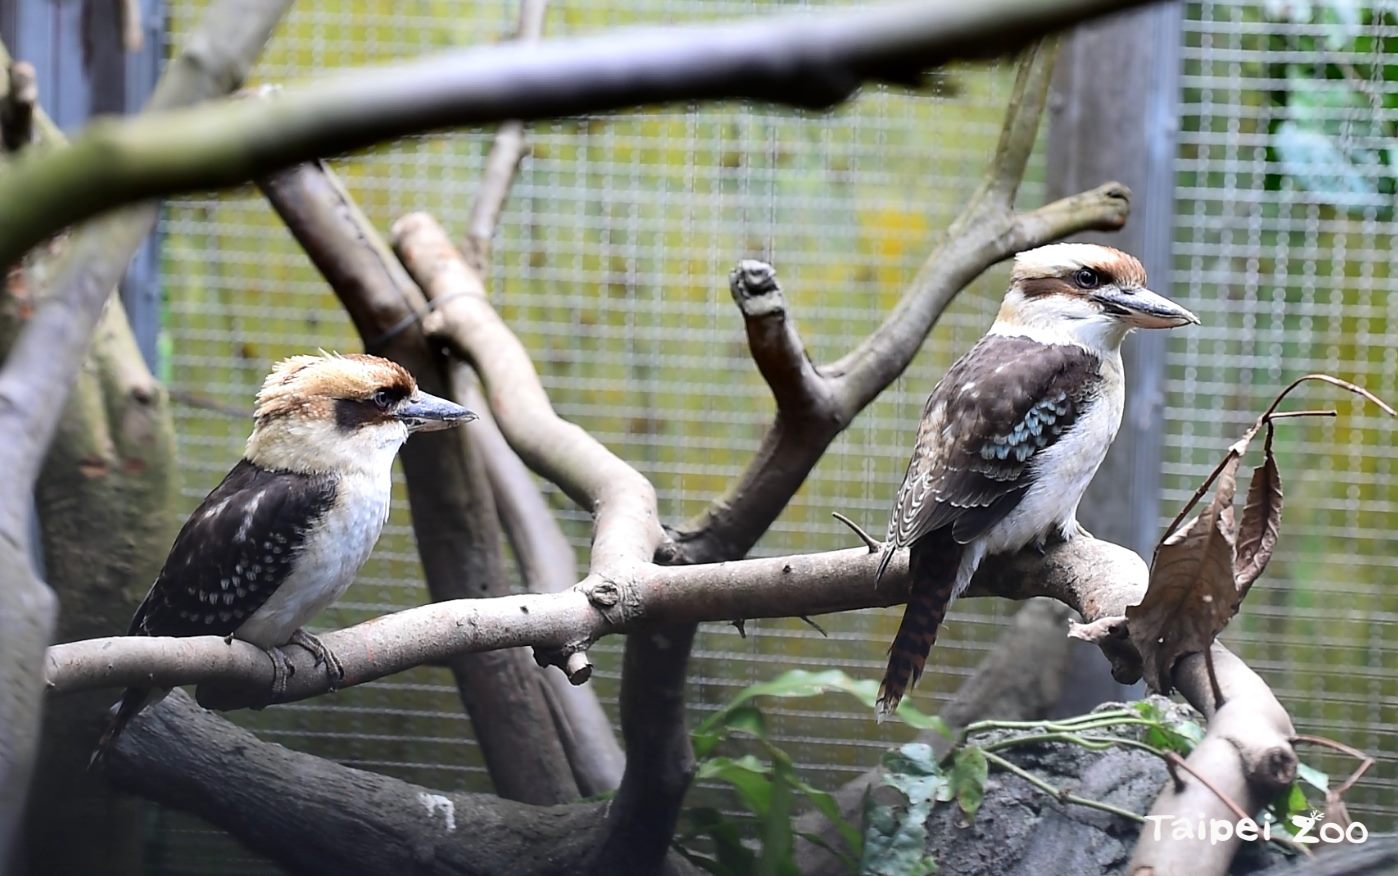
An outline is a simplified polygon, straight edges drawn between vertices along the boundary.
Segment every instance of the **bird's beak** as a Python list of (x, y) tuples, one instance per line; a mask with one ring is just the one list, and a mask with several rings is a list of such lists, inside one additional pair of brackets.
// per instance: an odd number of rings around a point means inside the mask
[(477, 415), (469, 410), (450, 401), (420, 391), (416, 396), (405, 403), (396, 411), (395, 416), (406, 424), (409, 432), (434, 431), (449, 428), (455, 425), (477, 419)]
[(1147, 329), (1171, 328), (1201, 322), (1196, 315), (1172, 301), (1148, 289), (1138, 288), (1104, 290), (1095, 297), (1107, 312), (1133, 327)]

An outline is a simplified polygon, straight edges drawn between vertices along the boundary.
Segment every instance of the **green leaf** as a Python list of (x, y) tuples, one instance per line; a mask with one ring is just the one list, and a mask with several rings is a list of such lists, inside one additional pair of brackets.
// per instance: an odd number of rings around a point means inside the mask
[[(699, 724), (693, 732), (697, 755), (701, 757), (712, 750), (728, 725), (729, 714), (755, 697), (768, 696), (787, 698), (806, 698), (833, 691), (841, 692), (854, 697), (872, 711), (877, 694), (878, 683), (872, 680), (856, 680), (839, 670), (810, 671), (797, 669), (788, 671), (769, 681), (748, 686), (724, 707)], [(899, 717), (914, 728), (935, 730), (948, 738), (952, 738), (952, 734), (941, 719), (920, 712), (904, 702), (898, 710)]]
[(695, 833), (709, 837), (713, 843), (717, 859), (713, 861), (714, 867), (706, 867), (711, 873), (744, 876), (752, 873), (756, 862), (756, 855), (742, 843), (742, 828), (734, 821), (723, 816), (718, 810), (708, 807), (697, 807), (686, 812)]
[(901, 791), (913, 805), (953, 799), (947, 777), (943, 774), (931, 746), (923, 743), (908, 743), (885, 754), (882, 761), (885, 772), (883, 783)]
[(949, 777), (949, 783), (954, 792), (958, 805), (967, 816), (973, 817), (983, 802), (985, 785), (988, 777), (988, 764), (982, 750), (975, 746), (967, 746), (957, 751)]
[(1293, 815), (1309, 813), (1311, 807), (1298, 782), (1294, 782), (1281, 792), (1271, 805), (1277, 821), (1287, 833), (1294, 833), (1297, 828), (1292, 819)]
[(860, 876), (922, 876), (936, 872), (935, 860), (925, 853), (927, 837), (925, 823), (929, 808), (927, 804), (907, 807), (906, 811), (892, 806), (874, 804), (873, 796), (866, 796), (864, 849), (859, 868)]
[(772, 804), (773, 784), (770, 767), (750, 755), (737, 759), (718, 757), (710, 758), (701, 763), (696, 772), (696, 780), (718, 780), (726, 782), (734, 788), (746, 808), (760, 819), (767, 817)]
[(1323, 793), (1329, 792), (1329, 775), (1303, 763), (1297, 763), (1297, 777)]
[(775, 780), (771, 785), (770, 805), (767, 816), (761, 821), (762, 849), (757, 871), (758, 876), (799, 876), (794, 863), (794, 847), (791, 818), (793, 793), (791, 781), (794, 777), (789, 766), (780, 764), (775, 768)]
[(835, 798), (829, 793), (809, 785), (792, 772), (789, 779), (792, 786), (804, 794), (814, 808), (836, 827), (846, 845), (857, 856), (861, 853), (862, 835), (858, 828), (844, 817)]
[(866, 793), (864, 842), (860, 865), (861, 876), (904, 876), (908, 874), (926, 874), (936, 872), (935, 860), (926, 854), (927, 833), (925, 823), (935, 801), (951, 799), (950, 786), (930, 746), (922, 743), (909, 743), (885, 754), (882, 762), (884, 770), (883, 783), (901, 791), (909, 801), (906, 808), (875, 804), (873, 796)]

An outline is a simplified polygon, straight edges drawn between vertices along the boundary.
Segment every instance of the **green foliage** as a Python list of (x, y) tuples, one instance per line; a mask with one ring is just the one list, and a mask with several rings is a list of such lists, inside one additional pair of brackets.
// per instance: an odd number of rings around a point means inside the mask
[(872, 794), (865, 798), (865, 835), (859, 871), (862, 876), (901, 876), (905, 874), (927, 874), (936, 872), (936, 862), (926, 854), (927, 833), (925, 824), (935, 802), (952, 799), (955, 794), (951, 781), (943, 772), (930, 746), (920, 743), (909, 743), (883, 757), (884, 784), (896, 788), (906, 797), (906, 807), (876, 803)]
[[(689, 809), (676, 846), (689, 860), (716, 876), (787, 876), (795, 873), (794, 844), (797, 834), (793, 821), (794, 802), (798, 796), (833, 823), (853, 856), (831, 848), (853, 871), (864, 842), (859, 830), (842, 816), (836, 800), (828, 793), (809, 785), (797, 775), (791, 757), (768, 740), (766, 719), (753, 700), (758, 697), (807, 698), (834, 691), (852, 695), (872, 711), (877, 685), (871, 681), (857, 681), (838, 671), (791, 670), (774, 679), (749, 686), (692, 731), (693, 748), (699, 761), (695, 780), (720, 782), (732, 788), (739, 804), (756, 825), (757, 843), (744, 842), (745, 826), (710, 807)], [(946, 731), (941, 721), (908, 707), (901, 713), (913, 725)], [(755, 748), (762, 756), (750, 753), (735, 757), (717, 754), (718, 747), (743, 745)], [(700, 837), (708, 840), (713, 848), (712, 856), (695, 850), (694, 844)], [(820, 837), (806, 835), (809, 840), (822, 844)]]
[[(1273, 105), (1282, 108), (1269, 125), (1269, 156), (1282, 170), (1267, 177), (1267, 189), (1277, 190), (1284, 177), (1322, 203), (1360, 217), (1373, 208), (1386, 220), (1393, 217), (1393, 199), (1398, 190), (1398, 148), (1392, 144), (1398, 131), (1390, 118), (1398, 103), (1398, 93), (1381, 87), (1384, 82), (1398, 80), (1398, 66), (1385, 62), (1398, 51), (1398, 36), (1394, 36), (1398, 12), (1392, 4), (1361, 2), (1357, 0), (1325, 0), (1314, 3), (1268, 3), (1266, 11), (1270, 19), (1296, 25), (1318, 25), (1311, 28), (1284, 28), (1269, 37), (1269, 48), (1287, 61), (1269, 64), (1269, 77), (1281, 83), (1271, 94)], [(1370, 59), (1368, 63), (1351, 61), (1355, 56)]]

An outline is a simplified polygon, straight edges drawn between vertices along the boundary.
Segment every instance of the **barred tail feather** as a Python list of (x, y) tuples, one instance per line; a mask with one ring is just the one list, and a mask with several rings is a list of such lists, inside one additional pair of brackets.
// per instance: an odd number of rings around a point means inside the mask
[(133, 688), (126, 689), (118, 703), (113, 706), (111, 719), (99, 739), (89, 762), (89, 770), (96, 768), (104, 759), (130, 720), (146, 707), (163, 698), (167, 691), (156, 691), (149, 688)]
[(888, 665), (876, 701), (877, 721), (882, 722), (893, 714), (906, 691), (919, 679), (952, 599), (961, 547), (953, 542), (948, 545), (930, 545), (915, 543), (910, 554), (911, 590), (903, 618), (890, 649)]

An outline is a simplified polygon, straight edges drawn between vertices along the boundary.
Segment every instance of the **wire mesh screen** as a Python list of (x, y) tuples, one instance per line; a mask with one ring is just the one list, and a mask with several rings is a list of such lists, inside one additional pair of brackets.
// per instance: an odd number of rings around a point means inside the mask
[[(871, 90), (831, 114), (804, 114), (739, 104), (615, 115), (537, 126), (496, 242), (489, 287), (500, 312), (530, 350), (560, 414), (580, 424), (655, 481), (665, 519), (680, 521), (700, 511), (741, 471), (773, 414), (773, 404), (747, 353), (742, 321), (727, 291), (727, 271), (742, 256), (774, 262), (810, 352), (817, 361), (836, 359), (879, 323), (977, 182), (992, 151), (1014, 71), (975, 66), (935, 76), (923, 95)], [(187, 507), (191, 509), (240, 454), (253, 394), (267, 368), (279, 357), (318, 348), (355, 351), (361, 345), (331, 293), (260, 196), (250, 190), (172, 202), (163, 221), (166, 297), (162, 357), (176, 399)], [(442, 670), (425, 668), (324, 698), (233, 717), (271, 740), (442, 789), (488, 790), (490, 786), (450, 677)], [(925, 395), (952, 357), (985, 330), (1008, 275), (1002, 267), (957, 300), (905, 377), (841, 437), (756, 552), (787, 553), (851, 546), (854, 538), (829, 517), (835, 509), (881, 531)], [(297, 3), (255, 72), (260, 81), (295, 81), (324, 70), (503, 38), (514, 29), (515, 5), (328, 1)], [(688, 696), (696, 720), (745, 686), (789, 667), (843, 667), (855, 676), (877, 678), (899, 614), (890, 610), (822, 619), (828, 639), (799, 621), (750, 622), (745, 639), (730, 627), (706, 627), (695, 648)], [(406, 211), (427, 210), (460, 235), (489, 144), (489, 131), (420, 139), (333, 164), (380, 230)], [(861, 771), (909, 731), (878, 725), (856, 701), (833, 698), (768, 709), (772, 732), (811, 782), (831, 788)], [(347, 596), (317, 624), (332, 629), (426, 600), (404, 498), (400, 495), (378, 548)], [(554, 36), (634, 23), (711, 20), (768, 11), (782, 4), (630, 1), (563, 5), (551, 10), (547, 28)], [(924, 679), (915, 698), (927, 709), (959, 684), (997, 633), (1002, 606), (970, 601), (958, 607), (940, 644), (937, 670)], [(170, 826), (158, 834), (172, 871), (193, 872), (211, 838), (177, 815), (162, 814)], [(594, 651), (594, 684), (610, 708), (617, 694), (620, 642), (604, 641)], [(544, 487), (584, 561), (591, 523), (557, 491)], [(169, 28), (174, 45), (196, 20), (199, 9), (178, 3)], [(1021, 202), (1038, 204), (1040, 186), (1030, 181)]]
[[(1392, 3), (1191, 3), (1183, 39), (1182, 128), (1174, 238), (1175, 293), (1201, 316), (1204, 326), (1181, 334), (1170, 350), (1164, 520), (1168, 519), (1280, 387), (1306, 372), (1323, 371), (1358, 382), (1391, 402), (1398, 398), (1398, 361), (1392, 331), (1398, 320), (1392, 265), (1398, 242), (1394, 192), (1398, 171), (1398, 23)], [(1354, 794), (1351, 810), (1373, 830), (1392, 830), (1398, 805), (1393, 776), (1398, 754), (1398, 570), (1393, 547), (1398, 505), (1392, 485), (1396, 457), (1393, 423), (1374, 407), (1319, 386), (1298, 392), (1293, 408), (1334, 407), (1338, 419), (1280, 422), (1276, 442), (1286, 488), (1286, 507), (1277, 554), (1226, 638), (1269, 680), (1302, 732), (1334, 737), (1367, 750), (1379, 760)], [(1303, 751), (1339, 780), (1356, 764)]]
[[(740, 104), (622, 114), (538, 126), (498, 234), (489, 285), (497, 307), (531, 352), (560, 413), (588, 429), (654, 481), (666, 520), (680, 521), (703, 509), (743, 467), (772, 416), (772, 403), (747, 354), (741, 321), (726, 291), (726, 271), (742, 256), (773, 261), (813, 359), (833, 360), (878, 324), (972, 188), (991, 153), (1012, 73), (1006, 68), (953, 68), (918, 95), (872, 89), (830, 114), (803, 114)], [(1388, 332), (1398, 306), (1388, 292), (1395, 240), (1392, 137), (1398, 114), (1393, 13), (1327, 20), (1320, 4), (1273, 4), (1317, 17), (1300, 22), (1249, 3), (1190, 4), (1186, 22), (1173, 292), (1205, 320), (1171, 341), (1162, 522), (1167, 520), (1276, 389), (1303, 372), (1325, 369), (1398, 399), (1398, 359)], [(1355, 810), (1374, 829), (1391, 828), (1397, 810), (1391, 776), (1398, 757), (1398, 596), (1393, 595), (1392, 427), (1363, 404), (1328, 397), (1340, 420), (1283, 422), (1277, 442), (1289, 494), (1281, 548), (1227, 638), (1274, 685), (1304, 731), (1334, 736), (1373, 752), (1381, 762), (1358, 789)], [(304, 350), (361, 348), (333, 296), (262, 199), (250, 189), (172, 202), (164, 218), (163, 375), (175, 393), (188, 511), (241, 453), (253, 393), (272, 361)], [(425, 668), (328, 697), (232, 717), (277, 742), (442, 789), (490, 789), (455, 689), (444, 670)], [(989, 323), (1007, 274), (998, 268), (957, 299), (905, 376), (842, 435), (756, 551), (769, 554), (829, 549), (854, 543), (829, 514), (839, 509), (875, 532), (882, 527), (923, 398), (941, 372)], [(298, 2), (257, 69), (259, 81), (296, 81), (330, 69), (505, 38), (514, 28), (514, 3)], [(788, 667), (841, 667), (857, 677), (878, 677), (898, 612), (871, 611), (822, 619), (828, 639), (796, 620), (705, 628), (696, 645), (688, 694), (695, 721), (747, 685)], [(333, 164), (380, 230), (406, 211), (428, 210), (459, 236), (489, 144), (489, 131), (419, 139)], [(857, 703), (833, 697), (769, 707), (770, 730), (811, 783), (831, 788), (865, 768), (907, 731), (876, 725)], [(324, 628), (343, 626), (426, 599), (402, 494), (377, 550), (344, 600), (318, 622)], [(551, 9), (547, 29), (555, 36), (635, 23), (714, 20), (801, 4), (612, 0)], [(914, 700), (929, 709), (957, 686), (993, 640), (1008, 607), (972, 600), (957, 605)], [(266, 873), (270, 866), (245, 856), (207, 854), (217, 837), (186, 818), (164, 813), (152, 844), (168, 872)], [(617, 695), (620, 643), (605, 640), (594, 651), (596, 688), (610, 706)], [(584, 559), (590, 521), (546, 484), (545, 492)], [(200, 5), (174, 3), (169, 31), (175, 45), (197, 19)], [(1020, 203), (1038, 203), (1040, 170), (1034, 166)], [(1317, 407), (1321, 392), (1304, 390), (1302, 404)], [(1317, 757), (1333, 775), (1344, 765)]]

